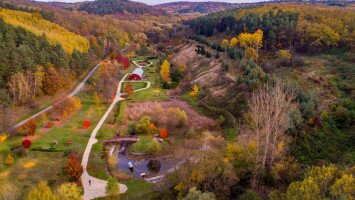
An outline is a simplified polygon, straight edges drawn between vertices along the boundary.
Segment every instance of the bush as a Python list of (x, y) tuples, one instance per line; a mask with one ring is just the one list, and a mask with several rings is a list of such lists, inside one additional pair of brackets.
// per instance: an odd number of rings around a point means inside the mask
[(223, 72), (224, 71), (228, 71), (229, 69), (229, 65), (228, 64), (223, 62), (222, 65)]
[(80, 161), (78, 160), (76, 155), (72, 154), (69, 158), (65, 166), (65, 173), (69, 176), (69, 180), (72, 181), (78, 181), (81, 176), (83, 172), (83, 167), (81, 165)]
[(263, 71), (267, 73), (272, 71), (273, 69), (273, 67), (272, 67), (270, 62), (268, 61), (264, 61), (262, 65), (262, 67)]
[(142, 117), (140, 121), (136, 124), (135, 128), (135, 132), (138, 134), (148, 134), (149, 132), (149, 126), (151, 122), (150, 123), (150, 118), (149, 116), (146, 116)]
[(338, 127), (343, 128), (348, 128), (352, 127), (355, 122), (355, 103), (353, 100), (349, 99), (344, 99), (330, 106), (331, 109), (332, 113), (331, 113)]
[(155, 139), (156, 138), (152, 139), (145, 137), (141, 137), (138, 142), (134, 143), (132, 146), (132, 151), (135, 152), (139, 152), (151, 154), (154, 154), (160, 151), (161, 151), (161, 147), (159, 142)]
[(292, 65), (296, 67), (303, 67), (305, 64), (305, 62), (303, 58), (301, 57), (295, 57), (293, 58), (292, 59)]
[(248, 190), (247, 192), (242, 195), (240, 199), (243, 200), (261, 200), (261, 198), (256, 192), (252, 190)]
[(147, 165), (147, 166), (149, 170), (149, 171), (156, 172), (156, 173), (160, 171), (161, 165), (160, 161), (156, 160), (149, 160), (148, 164)]
[(14, 163), (14, 159), (12, 155), (10, 154), (9, 153), (5, 160), (5, 164), (8, 165), (13, 165)]

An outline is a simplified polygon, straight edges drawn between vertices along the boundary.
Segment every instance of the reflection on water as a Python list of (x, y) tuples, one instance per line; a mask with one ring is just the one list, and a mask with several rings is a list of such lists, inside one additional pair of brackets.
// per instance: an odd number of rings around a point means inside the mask
[[(163, 174), (169, 171), (174, 166), (173, 163), (172, 159), (167, 158), (163, 159), (155, 159), (159, 161), (160, 161), (161, 167), (158, 173), (152, 172), (150, 172), (147, 165), (148, 165), (149, 160), (134, 160), (127, 158), (126, 153), (127, 148), (130, 146), (128, 143), (123, 143), (123, 141), (121, 144), (121, 148), (118, 154), (118, 158), (117, 169), (126, 173), (134, 176), (134, 178), (141, 178), (141, 173), (145, 173), (148, 177), (153, 176), (157, 174)], [(131, 162), (133, 166), (133, 170), (132, 172), (129, 168), (129, 162)]]

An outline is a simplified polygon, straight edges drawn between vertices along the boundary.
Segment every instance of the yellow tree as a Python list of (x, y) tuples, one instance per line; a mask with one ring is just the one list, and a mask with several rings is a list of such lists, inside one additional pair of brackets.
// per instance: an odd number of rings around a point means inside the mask
[(252, 33), (251, 43), (253, 47), (256, 51), (258, 54), (258, 50), (262, 47), (263, 35), (263, 31), (260, 29), (258, 29), (253, 35)]
[(165, 60), (162, 65), (161, 67), (161, 71), (160, 72), (162, 77), (164, 81), (168, 81), (168, 80), (170, 76), (170, 63), (166, 60)]
[(236, 53), (236, 49), (238, 41), (239, 40), (235, 37), (234, 37), (230, 40), (229, 44), (229, 48), (233, 48), (234, 50), (235, 59), (237, 59)]
[(197, 84), (194, 84), (194, 87), (193, 87), (191, 92), (190, 93), (191, 96), (196, 96), (197, 95), (199, 91), (199, 86), (198, 88)]

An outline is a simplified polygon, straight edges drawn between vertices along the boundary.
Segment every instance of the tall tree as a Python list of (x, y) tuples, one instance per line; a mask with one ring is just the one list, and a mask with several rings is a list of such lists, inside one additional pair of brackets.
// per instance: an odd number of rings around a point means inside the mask
[(253, 92), (251, 98), (248, 102), (250, 110), (246, 118), (248, 122), (241, 132), (245, 134), (239, 135), (239, 141), (245, 145), (249, 145), (251, 143), (255, 143), (255, 152), (253, 156), (256, 164), (255, 176), (257, 183), (261, 173), (264, 172), (270, 173), (271, 168), (276, 158), (278, 158), (284, 153), (284, 147), (287, 142), (286, 130), (290, 127), (290, 121), (289, 117), (291, 111), (295, 106), (293, 102), (294, 96), (292, 93), (285, 92), (286, 90), (284, 86), (280, 83), (276, 83), (276, 86), (267, 85), (264, 87)]
[(170, 62), (169, 64), (168, 60), (164, 60), (163, 64), (162, 64), (160, 73), (162, 78), (163, 78), (164, 81), (168, 81), (170, 77)]

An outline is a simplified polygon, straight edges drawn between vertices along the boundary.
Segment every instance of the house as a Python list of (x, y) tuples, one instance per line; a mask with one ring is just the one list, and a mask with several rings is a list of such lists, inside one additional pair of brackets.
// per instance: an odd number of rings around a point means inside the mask
[(139, 68), (136, 68), (128, 78), (128, 80), (133, 81), (139, 81), (143, 79), (144, 73), (143, 69)]

